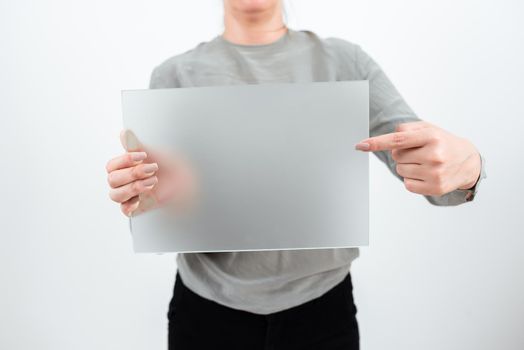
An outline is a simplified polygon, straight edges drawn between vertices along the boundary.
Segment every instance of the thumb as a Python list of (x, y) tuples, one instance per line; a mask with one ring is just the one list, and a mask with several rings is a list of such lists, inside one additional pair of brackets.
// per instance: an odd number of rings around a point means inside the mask
[(128, 129), (124, 129), (120, 134), (120, 140), (122, 145), (125, 150), (129, 152), (138, 151), (143, 151), (144, 149), (143, 145), (142, 145), (137, 137), (134, 133), (134, 132)]

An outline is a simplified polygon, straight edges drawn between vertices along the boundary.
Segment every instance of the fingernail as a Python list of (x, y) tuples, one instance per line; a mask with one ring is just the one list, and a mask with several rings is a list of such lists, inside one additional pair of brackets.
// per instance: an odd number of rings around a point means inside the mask
[(135, 153), (131, 153), (131, 157), (133, 161), (137, 162), (146, 159), (147, 155), (145, 152), (133, 152)]
[(358, 143), (355, 147), (356, 150), (364, 151), (368, 151), (370, 148), (370, 144), (368, 143)]
[(149, 187), (154, 185), (157, 181), (157, 176), (146, 179), (142, 181), (142, 185), (145, 187)]
[(136, 203), (135, 202), (131, 208), (129, 208), (128, 215), (130, 217), (132, 217), (134, 212), (138, 209), (140, 202), (141, 201), (137, 200)]
[(149, 164), (145, 164), (143, 168), (144, 173), (147, 174), (151, 174), (158, 170), (158, 165), (155, 163), (151, 163)]
[(131, 130), (126, 130), (125, 133), (125, 139), (126, 149), (132, 151), (132, 150), (136, 150), (139, 146), (138, 138), (136, 136)]
[(141, 211), (146, 211), (151, 209), (155, 207), (156, 203), (156, 202), (155, 198), (151, 195), (146, 194), (142, 194), (141, 197)]

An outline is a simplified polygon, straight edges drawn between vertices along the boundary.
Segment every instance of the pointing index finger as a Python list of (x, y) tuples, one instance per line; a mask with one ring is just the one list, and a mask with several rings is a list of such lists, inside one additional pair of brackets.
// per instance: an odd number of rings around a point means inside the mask
[(356, 145), (356, 150), (367, 151), (373, 151), (371, 152), (399, 149), (413, 148), (422, 146), (429, 142), (429, 136), (425, 129), (420, 130), (395, 132), (365, 139)]

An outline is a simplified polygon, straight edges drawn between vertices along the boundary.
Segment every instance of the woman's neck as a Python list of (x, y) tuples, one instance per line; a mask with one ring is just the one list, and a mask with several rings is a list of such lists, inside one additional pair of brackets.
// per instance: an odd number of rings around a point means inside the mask
[(283, 21), (282, 14), (282, 9), (280, 7), (263, 12), (249, 13), (241, 13), (234, 10), (226, 11), (224, 18), (225, 29), (223, 35), (225, 39), (236, 44), (249, 45), (262, 45), (271, 43), (278, 40), (288, 31)]

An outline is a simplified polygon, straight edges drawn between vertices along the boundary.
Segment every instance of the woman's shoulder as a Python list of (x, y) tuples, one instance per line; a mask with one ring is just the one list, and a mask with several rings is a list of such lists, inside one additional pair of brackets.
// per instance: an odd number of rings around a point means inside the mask
[(314, 50), (322, 54), (330, 64), (337, 68), (340, 75), (346, 77), (346, 78), (360, 76), (361, 71), (360, 67), (365, 63), (366, 55), (359, 45), (352, 41), (336, 37), (322, 37), (315, 32), (303, 30), (304, 31), (295, 31), (295, 36), (300, 40), (311, 43), (314, 46)]
[(178, 80), (177, 72), (188, 68), (200, 60), (207, 59), (209, 58), (214, 46), (215, 39), (203, 42), (202, 42), (193, 48), (184, 52), (171, 56), (164, 60), (154, 67), (151, 77), (150, 88), (164, 88), (179, 87), (180, 83)]
[(360, 46), (352, 41), (336, 37), (323, 37), (312, 31), (306, 30), (294, 31), (294, 36), (300, 41), (305, 41), (314, 43), (325, 52), (328, 56), (346, 64), (351, 63), (356, 63), (363, 52)]
[(318, 42), (320, 43), (328, 49), (336, 51), (355, 52), (359, 50), (360, 46), (355, 43), (351, 41), (336, 37), (323, 37), (312, 31), (308, 30), (292, 30), (292, 35), (300, 40)]

